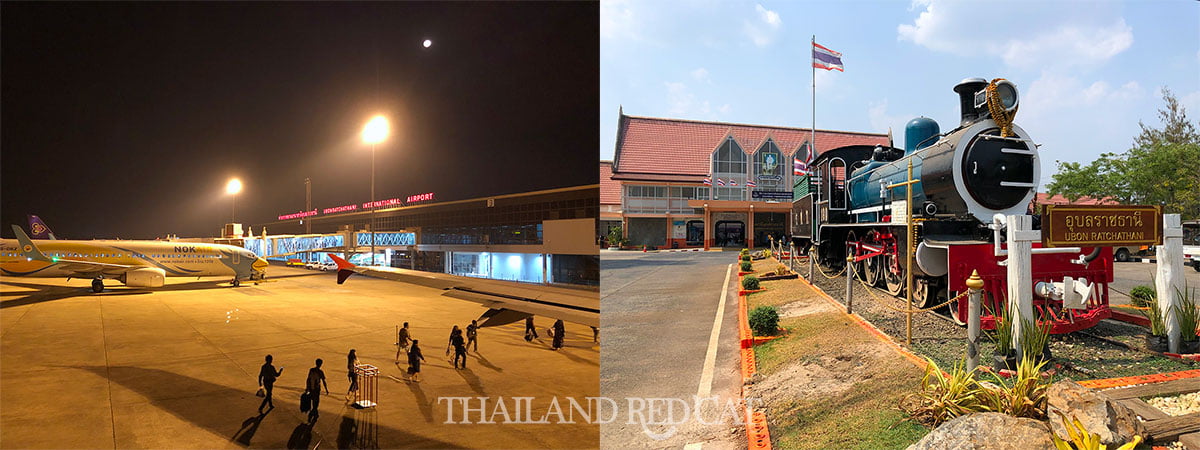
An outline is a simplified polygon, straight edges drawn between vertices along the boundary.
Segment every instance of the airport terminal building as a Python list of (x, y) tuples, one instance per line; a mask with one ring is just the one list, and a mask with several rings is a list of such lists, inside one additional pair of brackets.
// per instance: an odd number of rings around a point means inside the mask
[[(622, 113), (619, 117), (614, 161), (601, 161), (601, 223), (604, 228), (620, 226), (630, 246), (655, 248), (724, 247), (750, 247), (767, 245), (767, 235), (784, 236), (790, 226), (791, 201), (795, 196), (794, 160), (805, 160), (813, 135), (811, 129), (630, 116)], [(815, 134), (817, 151), (851, 145), (889, 145), (888, 134), (817, 130)]]
[(278, 221), (250, 226), (260, 234), (223, 240), (247, 248), (260, 255), (288, 255), (271, 259), (327, 260), (324, 254), (350, 255), (348, 259), (357, 264), (371, 264), (371, 208), (375, 209), (375, 264), (476, 277), (550, 284), (599, 285), (598, 210), (598, 184), (438, 203), (432, 194), (420, 194), (406, 198), (313, 209), (279, 216)]

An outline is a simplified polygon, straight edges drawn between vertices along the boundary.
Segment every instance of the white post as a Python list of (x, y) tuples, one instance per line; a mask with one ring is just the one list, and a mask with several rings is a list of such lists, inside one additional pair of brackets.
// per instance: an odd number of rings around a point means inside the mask
[(1032, 287), (1031, 264), (1032, 242), (1040, 239), (1040, 232), (1032, 230), (1031, 215), (1009, 215), (1007, 219), (1008, 254), (1007, 263), (1007, 273), (1008, 285), (1007, 306), (1012, 323), (1012, 345), (1021, 359), (1021, 329), (1023, 321), (1036, 322), (1032, 306)]
[(1177, 318), (1172, 310), (1174, 306), (1182, 304), (1179, 294), (1184, 288), (1182, 245), (1182, 230), (1180, 214), (1163, 214), (1163, 245), (1156, 247), (1157, 271), (1155, 282), (1159, 309), (1164, 321), (1168, 338), (1168, 351), (1172, 353), (1179, 353), (1181, 340), (1181, 333)]

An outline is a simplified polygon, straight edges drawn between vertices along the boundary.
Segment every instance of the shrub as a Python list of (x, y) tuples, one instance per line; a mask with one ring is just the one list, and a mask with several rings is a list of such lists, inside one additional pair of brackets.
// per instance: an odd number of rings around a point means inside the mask
[(1153, 287), (1146, 285), (1140, 285), (1134, 287), (1130, 292), (1131, 301), (1134, 306), (1142, 307), (1146, 307), (1149, 302), (1156, 299), (1156, 292)]
[[(995, 347), (995, 354), (1003, 356), (1011, 356), (1015, 353), (1012, 347), (1012, 323), (1006, 305), (1001, 305), (1000, 311), (992, 311), (992, 314), (995, 318), (995, 325), (994, 332), (987, 335), (993, 339)], [(987, 301), (983, 305), (988, 306)]]
[(1041, 377), (1041, 369), (1046, 365), (1048, 361), (1036, 362), (1036, 358), (1023, 357), (1017, 367), (1016, 375), (1009, 379), (993, 374), (994, 383), (997, 387), (985, 387), (981, 389), (979, 397), (981, 405), (981, 411), (988, 411), (1004, 413), (1015, 417), (1025, 417), (1040, 420), (1045, 418), (1049, 381)]
[(1189, 293), (1185, 284), (1185, 289), (1181, 292), (1176, 288), (1179, 304), (1172, 306), (1181, 334), (1181, 339), (1188, 342), (1195, 341), (1199, 338), (1196, 333), (1197, 323), (1200, 319), (1200, 309), (1197, 309), (1195, 301), (1194, 289)]
[(1024, 359), (1030, 359), (1037, 361), (1041, 356), (1048, 341), (1050, 326), (1048, 322), (1043, 325), (1038, 323), (1036, 319), (1029, 319), (1021, 318), (1021, 353), (1019, 356)]
[(1152, 298), (1146, 302), (1146, 310), (1141, 311), (1144, 316), (1150, 321), (1150, 333), (1154, 336), (1166, 336), (1166, 328), (1164, 318), (1158, 306), (1156, 298)]
[(777, 334), (779, 317), (776, 308), (772, 306), (759, 306), (751, 311), (748, 318), (749, 324), (755, 335), (762, 336), (771, 336)]
[(771, 250), (764, 250), (763, 253), (763, 257), (765, 258), (769, 258), (773, 255), (772, 254)]
[(759, 279), (752, 275), (747, 275), (742, 279), (741, 283), (744, 290), (755, 290), (759, 289)]
[(740, 251), (740, 255), (748, 255), (750, 254), (750, 250), (746, 248), (744, 248)]
[(743, 272), (751, 272), (752, 270), (752, 263), (748, 261), (743, 261), (740, 265), (740, 270)]
[(775, 270), (775, 274), (778, 275), (783, 276), (781, 275), (786, 275), (790, 272), (786, 265), (782, 265), (784, 264), (779, 264)]
[(945, 373), (930, 359), (926, 357), (927, 363), (921, 382), (920, 391), (907, 394), (901, 398), (901, 406), (914, 421), (931, 426), (935, 426), (953, 418), (985, 410), (979, 398), (983, 389), (974, 378), (974, 373), (965, 371), (963, 363), (956, 363), (950, 372)]
[(746, 262), (751, 261), (751, 256), (748, 254), (746, 254), (741, 256), (741, 260)]

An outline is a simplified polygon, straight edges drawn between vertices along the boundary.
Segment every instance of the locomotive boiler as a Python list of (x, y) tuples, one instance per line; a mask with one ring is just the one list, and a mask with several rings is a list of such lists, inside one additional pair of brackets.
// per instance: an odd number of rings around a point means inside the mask
[[(1030, 212), (1040, 174), (1038, 145), (1013, 120), (1020, 104), (1016, 86), (1004, 79), (967, 78), (956, 85), (961, 114), (958, 126), (943, 134), (932, 118), (914, 118), (906, 127), (904, 148), (877, 146), (849, 146), (827, 150), (813, 159), (807, 180), (799, 180), (797, 199), (793, 202), (791, 237), (797, 248), (805, 249), (823, 268), (838, 269), (846, 265), (847, 255), (855, 257), (851, 269), (868, 284), (879, 286), (897, 297), (904, 293), (907, 275), (905, 260), (912, 241), (915, 250), (913, 269), (913, 302), (918, 308), (945, 302), (965, 290), (964, 280), (975, 270), (984, 279), (988, 310), (998, 312), (1008, 294), (1005, 271), (995, 240), (1002, 239), (997, 218)], [(1066, 311), (1053, 299), (1037, 299), (1036, 304), (1056, 334), (1089, 327), (1109, 315), (1107, 284), (1112, 281), (1111, 248), (1088, 248), (1076, 254), (1052, 253), (1033, 255), (1033, 281), (1061, 281), (1065, 276), (1087, 279), (1096, 286), (1084, 309)], [(949, 315), (960, 323), (966, 316), (966, 301), (949, 303)], [(910, 164), (914, 181), (911, 204), (903, 187), (889, 187), (908, 181)], [(906, 219), (915, 221), (914, 236), (907, 236)], [(988, 314), (983, 327), (990, 328), (994, 319)]]

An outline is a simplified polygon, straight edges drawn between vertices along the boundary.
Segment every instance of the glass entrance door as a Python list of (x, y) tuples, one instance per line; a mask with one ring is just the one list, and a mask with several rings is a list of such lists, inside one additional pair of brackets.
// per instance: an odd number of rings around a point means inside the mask
[(745, 247), (745, 223), (741, 221), (720, 221), (715, 224), (715, 245), (721, 247)]

